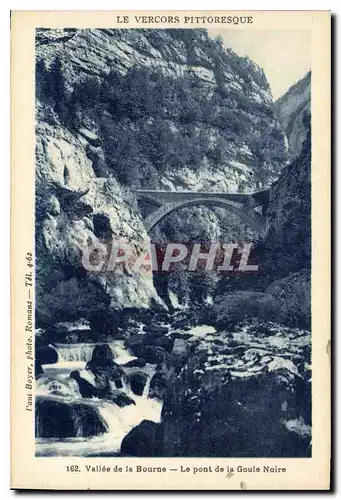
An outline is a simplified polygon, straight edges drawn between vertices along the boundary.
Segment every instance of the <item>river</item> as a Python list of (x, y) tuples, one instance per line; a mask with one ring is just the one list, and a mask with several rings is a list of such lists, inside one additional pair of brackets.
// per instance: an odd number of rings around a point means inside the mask
[[(53, 438), (36, 438), (36, 456), (86, 456), (115, 455), (119, 454), (122, 441), (132, 428), (136, 426), (144, 419), (155, 422), (160, 422), (162, 406), (162, 402), (148, 397), (150, 382), (155, 372), (156, 365), (147, 364), (144, 368), (123, 367), (124, 372), (129, 375), (135, 372), (147, 374), (147, 381), (141, 396), (136, 395), (131, 389), (129, 382), (123, 381), (123, 390), (125, 394), (134, 400), (135, 404), (128, 405), (121, 408), (108, 400), (95, 398), (87, 399), (82, 398), (74, 381), (70, 379), (70, 373), (75, 370), (79, 370), (82, 378), (94, 383), (93, 377), (90, 371), (85, 370), (86, 363), (91, 360), (92, 353), (96, 344), (84, 343), (75, 344), (56, 344), (55, 347), (58, 352), (58, 363), (43, 366), (44, 376), (38, 378), (36, 388), (36, 396), (44, 396), (54, 400), (71, 404), (86, 400), (87, 405), (95, 406), (106, 429), (105, 433), (91, 437)], [(125, 348), (123, 340), (117, 340), (109, 344), (113, 353), (115, 362), (121, 366), (136, 358)]]
[[(243, 424), (234, 443), (235, 449), (239, 453), (240, 436), (250, 435), (244, 444), (245, 453), (254, 453), (252, 434), (248, 434), (254, 414), (258, 427), (257, 432), (269, 437), (264, 443), (264, 453), (274, 453), (272, 446), (283, 439), (288, 456), (309, 456), (311, 381), (310, 350), (311, 341), (310, 332), (273, 323), (250, 319), (227, 330), (220, 330), (211, 325), (196, 324), (191, 318), (184, 328), (184, 318), (174, 316), (169, 323), (135, 326), (126, 342), (138, 354), (138, 349), (132, 341), (141, 334), (145, 346), (149, 337), (164, 342), (173, 338), (171, 354), (156, 364), (147, 363), (142, 367), (125, 365), (136, 359), (123, 340), (108, 341), (104, 349), (123, 370), (119, 377), (113, 377), (110, 391), (100, 398), (81, 396), (78, 383), (70, 374), (76, 370), (80, 372), (80, 377), (94, 388), (96, 384), (92, 371), (86, 369), (86, 364), (95, 358), (94, 348), (104, 343), (87, 343), (53, 344), (58, 355), (57, 362), (43, 365), (43, 374), (36, 379), (36, 456), (77, 456), (81, 457), (122, 456), (121, 449), (136, 456), (124, 439), (130, 431), (144, 420), (157, 423), (167, 421), (169, 438), (166, 443), (169, 455), (183, 453), (183, 442), (187, 435), (180, 430), (184, 420), (174, 414), (169, 399), (162, 390), (162, 375), (171, 382), (166, 391), (176, 388), (172, 395), (178, 408), (187, 407), (186, 422), (199, 429), (190, 444), (195, 457), (207, 443), (202, 436), (203, 421), (219, 454), (230, 453), (219, 436), (222, 423), (216, 416), (215, 405), (207, 404), (214, 399), (226, 415), (234, 414)], [(176, 375), (176, 367), (180, 367), (189, 352), (193, 353), (190, 367)], [(130, 399), (124, 407), (116, 396)], [(268, 393), (272, 390), (272, 404), (269, 409)], [(143, 382), (137, 392), (136, 378)], [(229, 429), (226, 435), (231, 449), (231, 438)], [(152, 378), (158, 369), (158, 375), (151, 385)], [(178, 376), (182, 376), (181, 384), (176, 384)], [(267, 428), (271, 419), (272, 434)], [(179, 448), (173, 450), (173, 443), (178, 443)], [(179, 440), (174, 438), (179, 430)], [(226, 394), (221, 400), (219, 394)]]

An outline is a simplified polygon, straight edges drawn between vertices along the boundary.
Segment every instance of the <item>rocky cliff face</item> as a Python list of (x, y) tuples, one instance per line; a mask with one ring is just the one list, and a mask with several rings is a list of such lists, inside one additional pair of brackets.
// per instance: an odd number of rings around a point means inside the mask
[(108, 311), (126, 308), (146, 308), (161, 302), (154, 290), (151, 273), (137, 274), (87, 273), (82, 264), (83, 251), (96, 242), (109, 242), (111, 238), (131, 242), (137, 251), (141, 251), (143, 243), (147, 237), (137, 211), (133, 208), (114, 177), (97, 177), (87, 153), (93, 142), (93, 136), (72, 133), (60, 124), (60, 120), (51, 107), (39, 105), (37, 111), (36, 148), (36, 245), (37, 265), (36, 269), (37, 295), (36, 326), (49, 326), (62, 320), (72, 321), (81, 318), (89, 319), (93, 325), (104, 323)]
[[(98, 130), (103, 141), (109, 137), (115, 141), (114, 132), (124, 132), (125, 137), (119, 149), (122, 163), (129, 162), (130, 172), (134, 174), (136, 162), (140, 168), (138, 179), (130, 176), (129, 185), (142, 184), (166, 189), (251, 190), (268, 185), (277, 178), (285, 158), (284, 138), (273, 110), (271, 93), (263, 71), (248, 59), (239, 57), (210, 38), (204, 30), (103, 30), (97, 29), (63, 33), (40, 31), (37, 35), (37, 59), (50, 68), (58, 57), (67, 88), (65, 99), (69, 112), (75, 107), (83, 117), (92, 118), (91, 128)], [(113, 152), (106, 147), (108, 165), (116, 177), (125, 178)], [(129, 159), (124, 149), (128, 140), (132, 149)], [(147, 142), (145, 149), (141, 143), (142, 138)], [(109, 83), (109, 88), (100, 82)], [(96, 110), (89, 111), (95, 105)]]
[(213, 306), (208, 308), (208, 314), (202, 318), (215, 325), (232, 325), (249, 317), (255, 317), (265, 320), (273, 320), (291, 326), (297, 326), (309, 329), (311, 318), (311, 163), (311, 142), (310, 121), (307, 109), (307, 114), (302, 123), (300, 133), (304, 138), (300, 153), (283, 170), (279, 178), (270, 188), (267, 212), (267, 232), (265, 238), (256, 244), (254, 257), (259, 267), (257, 273), (251, 275), (222, 277), (215, 291), (216, 295)]
[(277, 276), (283, 275), (302, 269), (310, 269), (311, 262), (311, 151), (310, 124), (307, 120), (304, 125), (305, 131), (305, 138), (301, 152), (296, 159), (285, 168), (279, 179), (272, 187), (270, 191), (270, 200), (268, 210), (268, 231), (266, 241), (266, 257), (269, 266), (276, 268)]
[[(59, 402), (61, 384), (50, 399), (42, 392), (37, 405), (37, 437), (58, 437), (105, 435), (96, 405), (89, 405), (86, 399), (95, 394), (118, 405), (117, 396), (128, 398), (121, 390), (124, 368), (117, 365), (109, 343), (118, 336), (138, 359), (129, 360), (124, 369), (144, 367), (153, 374), (149, 387), (142, 372), (129, 379), (134, 394), (146, 393), (164, 401), (161, 423), (144, 421), (123, 439), (121, 453), (138, 456), (222, 456), (305, 457), (310, 455), (311, 419), (310, 382), (310, 332), (295, 327), (309, 324), (310, 206), (310, 135), (295, 159), (288, 166), (284, 134), (274, 112), (270, 90), (262, 70), (245, 58), (240, 58), (200, 30), (37, 30), (36, 220), (37, 323), (37, 376), (44, 377), (45, 363), (55, 363), (56, 350), (45, 345), (59, 343), (59, 348), (89, 346), (100, 342), (86, 366), (97, 378), (90, 392), (77, 382), (84, 403)], [(138, 253), (147, 238), (140, 212), (149, 207), (138, 206), (133, 190), (138, 187), (174, 190), (251, 191), (271, 185), (268, 235), (258, 248), (261, 270), (268, 274), (264, 281), (256, 274), (252, 288), (245, 276), (220, 280), (220, 296), (216, 293), (212, 304), (207, 299), (217, 277), (177, 271), (153, 281), (151, 273), (134, 274), (126, 266), (120, 275), (107, 272), (87, 272), (82, 264), (82, 250), (94, 243), (106, 243), (113, 239), (129, 241)], [(252, 240), (254, 236), (246, 227), (223, 211), (200, 207), (173, 214), (151, 234), (160, 243)], [(163, 307), (171, 289), (193, 308), (171, 315), (160, 311), (156, 322), (152, 306)], [(287, 115), (302, 117), (288, 105), (282, 123), (294, 152), (298, 142), (294, 137), (308, 120), (285, 126)], [(120, 390), (111, 391), (104, 378), (116, 384), (120, 378)], [(83, 425), (82, 416), (93, 419), (91, 426)], [(48, 420), (51, 413), (56, 419), (52, 427)], [(69, 421), (65, 430), (59, 421)]]
[[(251, 191), (268, 185), (277, 178), (286, 160), (285, 138), (274, 112), (270, 90), (262, 70), (246, 58), (241, 58), (208, 36), (205, 30), (42, 30), (37, 30), (37, 51), (37, 241), (38, 325), (64, 320), (71, 321), (82, 316), (93, 321), (111, 311), (123, 308), (141, 308), (159, 302), (150, 274), (135, 276), (125, 272), (120, 276), (88, 275), (79, 263), (84, 245), (115, 238), (131, 240), (138, 252), (146, 235), (133, 192), (134, 187), (168, 189)], [(174, 225), (165, 223), (161, 228), (161, 236), (165, 241), (175, 237), (179, 240), (193, 231), (193, 237), (204, 241), (221, 238), (226, 224), (231, 231), (231, 220), (226, 220), (226, 213), (201, 208), (188, 210), (186, 215), (193, 220), (193, 228), (181, 227), (181, 216), (174, 214)], [(178, 226), (175, 236), (169, 228)]]
[(275, 102), (275, 112), (282, 126), (288, 140), (289, 152), (291, 158), (294, 159), (300, 154), (302, 146), (305, 140), (306, 132), (306, 119), (310, 116), (311, 96), (311, 71), (306, 76), (290, 87), (286, 93)]

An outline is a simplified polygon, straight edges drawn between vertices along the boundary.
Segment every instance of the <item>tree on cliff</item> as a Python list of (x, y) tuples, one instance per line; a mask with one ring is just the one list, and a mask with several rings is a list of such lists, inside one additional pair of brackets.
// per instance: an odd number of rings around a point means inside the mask
[(59, 58), (56, 57), (48, 69), (45, 65), (44, 60), (39, 60), (36, 65), (36, 90), (37, 98), (44, 102), (46, 102), (52, 106), (63, 122), (67, 122), (69, 118), (69, 107), (68, 98), (62, 64)]

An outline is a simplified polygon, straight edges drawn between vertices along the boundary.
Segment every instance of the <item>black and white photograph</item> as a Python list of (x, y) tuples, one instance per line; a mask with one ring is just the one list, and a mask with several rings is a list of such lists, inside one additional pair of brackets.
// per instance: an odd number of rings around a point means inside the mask
[(174, 29), (119, 29), (37, 28), (35, 34), (35, 288), (35, 453), (37, 457), (311, 457), (311, 402), (311, 71), (309, 31), (300, 30), (247, 30), (247, 16), (235, 16), (223, 27), (179, 29), (174, 15)]

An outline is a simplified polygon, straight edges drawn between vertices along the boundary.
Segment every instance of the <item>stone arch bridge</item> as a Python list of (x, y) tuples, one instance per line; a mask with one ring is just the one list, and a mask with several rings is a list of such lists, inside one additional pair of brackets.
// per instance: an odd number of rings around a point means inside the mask
[(264, 234), (266, 227), (266, 213), (269, 197), (269, 189), (250, 194), (238, 193), (212, 192), (174, 191), (148, 190), (137, 190), (136, 194), (138, 201), (142, 201), (148, 203), (151, 209), (144, 218), (145, 227), (148, 233), (160, 222), (171, 213), (182, 208), (203, 205), (224, 208), (229, 212), (236, 215), (245, 222), (255, 231), (259, 234)]

